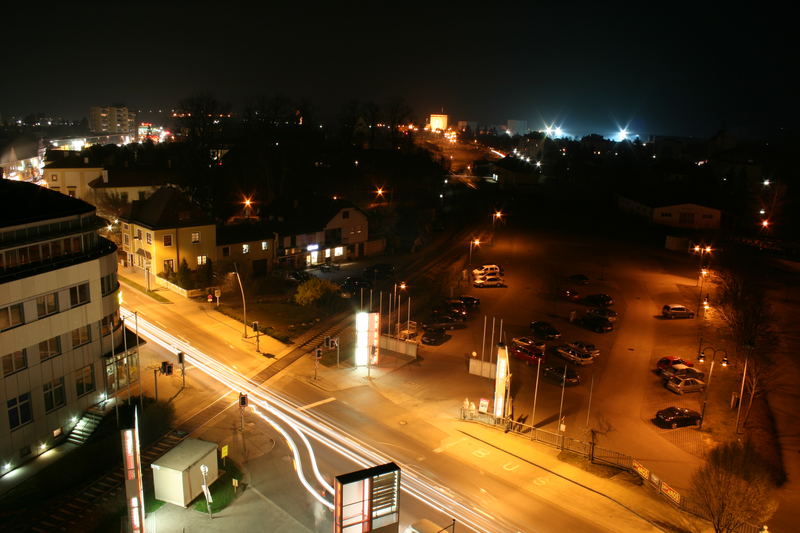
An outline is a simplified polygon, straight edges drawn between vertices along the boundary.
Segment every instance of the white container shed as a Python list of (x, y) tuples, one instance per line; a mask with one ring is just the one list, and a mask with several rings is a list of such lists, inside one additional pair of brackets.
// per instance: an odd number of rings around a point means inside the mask
[(217, 455), (218, 444), (193, 438), (187, 438), (151, 464), (156, 499), (184, 507), (188, 506), (202, 491), (203, 477), (201, 471), (201, 465), (208, 466), (207, 480), (209, 487), (218, 478)]

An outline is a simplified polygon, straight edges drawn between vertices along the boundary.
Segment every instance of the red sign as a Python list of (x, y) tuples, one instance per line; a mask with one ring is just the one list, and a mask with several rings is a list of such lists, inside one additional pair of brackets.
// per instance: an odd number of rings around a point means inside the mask
[(661, 485), (661, 492), (674, 501), (675, 503), (680, 504), (681, 500), (681, 496), (679, 492), (674, 489), (664, 482), (662, 480)]

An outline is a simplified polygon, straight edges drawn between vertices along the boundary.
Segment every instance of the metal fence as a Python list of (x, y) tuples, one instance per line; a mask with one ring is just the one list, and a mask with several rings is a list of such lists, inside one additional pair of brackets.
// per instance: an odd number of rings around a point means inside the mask
[[(637, 473), (646, 483), (650, 487), (656, 491), (670, 503), (681, 510), (702, 517), (703, 513), (694, 502), (684, 496), (631, 456), (595, 445), (592, 452), (592, 443), (537, 428), (529, 424), (517, 422), (509, 418), (497, 417), (490, 413), (479, 412), (473, 409), (461, 408), (459, 417), (463, 420), (472, 421), (503, 429), (508, 433), (513, 433), (525, 438), (557, 448), (579, 454), (598, 462), (604, 463), (624, 470)], [(746, 523), (736, 529), (736, 533), (759, 533), (763, 531), (760, 527)]]

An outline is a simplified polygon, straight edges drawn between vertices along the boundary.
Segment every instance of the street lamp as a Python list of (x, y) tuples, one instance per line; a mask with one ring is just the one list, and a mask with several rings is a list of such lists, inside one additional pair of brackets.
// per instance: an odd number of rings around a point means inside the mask
[[(701, 272), (703, 269), (703, 256), (711, 253), (714, 249), (709, 245), (695, 245), (693, 248), (693, 252), (699, 256), (699, 263), (698, 268)], [(698, 280), (697, 284), (700, 285), (700, 281)]]
[(716, 349), (711, 346), (706, 346), (698, 355), (698, 363), (704, 363), (706, 356), (706, 352), (710, 350), (712, 353), (712, 358), (708, 376), (705, 386), (700, 422), (698, 428), (702, 428), (704, 420), (709, 388), (711, 381), (717, 353), (723, 353), (721, 364), (724, 368), (728, 366), (728, 360), (726, 351), (721, 349)]
[(473, 247), (479, 246), (481, 244), (479, 239), (471, 239), (469, 245), (469, 264), (471, 267), (472, 255)]
[(492, 214), (492, 220), (493, 230), (497, 222), (502, 220), (503, 214), (500, 210), (496, 211)]

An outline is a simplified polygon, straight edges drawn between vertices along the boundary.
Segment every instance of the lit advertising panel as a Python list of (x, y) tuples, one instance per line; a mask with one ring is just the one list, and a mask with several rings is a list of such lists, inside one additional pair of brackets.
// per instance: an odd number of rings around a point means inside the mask
[(125, 482), (126, 499), (131, 533), (145, 533), (145, 517), (141, 468), (138, 421), (138, 412), (134, 410), (134, 428), (122, 430), (123, 464), (125, 472)]
[(506, 346), (502, 343), (498, 345), (497, 355), (496, 374), (494, 401), (494, 415), (497, 417), (505, 417), (505, 404), (508, 373), (509, 368), (508, 359), (508, 354)]
[(395, 533), (399, 531), (400, 468), (394, 462), (338, 476), (335, 480), (334, 513), (334, 532), (339, 533), (357, 533), (368, 532)]
[(369, 364), (374, 365), (378, 363), (379, 359), (380, 327), (380, 313), (375, 313), (359, 312), (356, 316), (356, 335), (355, 362), (356, 366), (365, 366)]

